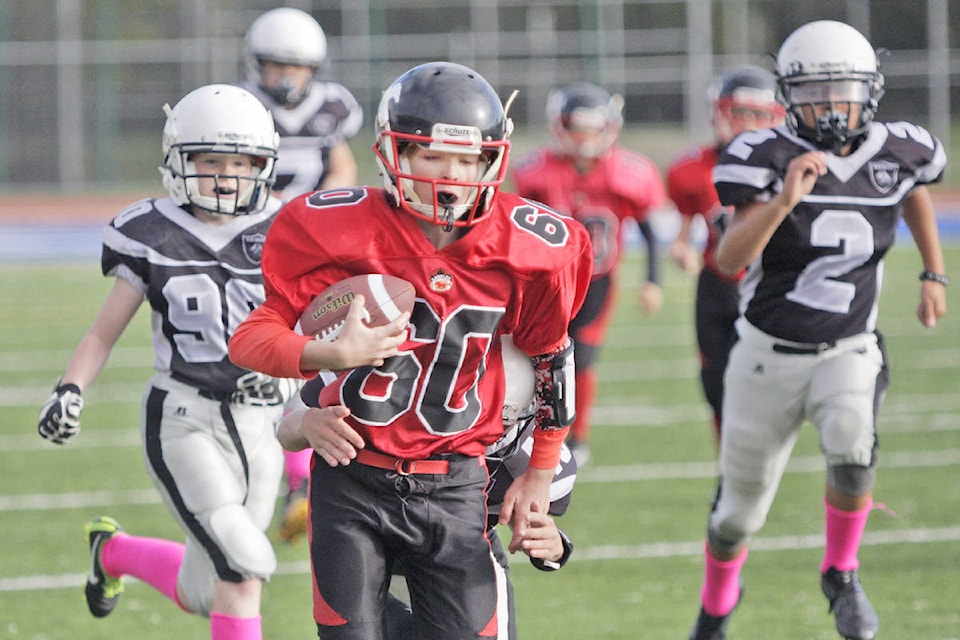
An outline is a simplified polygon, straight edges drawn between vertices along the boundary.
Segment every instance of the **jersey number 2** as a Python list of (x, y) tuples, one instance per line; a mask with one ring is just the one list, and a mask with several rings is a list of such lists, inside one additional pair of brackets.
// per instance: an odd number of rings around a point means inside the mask
[(864, 263), (874, 254), (873, 228), (861, 213), (855, 211), (825, 210), (811, 224), (811, 243), (813, 247), (840, 248), (843, 252), (823, 256), (811, 261), (801, 273), (792, 290), (785, 295), (787, 299), (814, 309), (841, 314), (848, 313), (856, 292), (855, 284), (836, 280)]

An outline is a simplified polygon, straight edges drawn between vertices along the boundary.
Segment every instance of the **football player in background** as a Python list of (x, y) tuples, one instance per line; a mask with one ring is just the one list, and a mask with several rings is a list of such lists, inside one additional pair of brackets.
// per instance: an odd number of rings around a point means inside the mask
[[(486, 448), (502, 435), (503, 375), (499, 336), (512, 333), (515, 346), (532, 359), (539, 402), (529, 468), (507, 489), (498, 522), (514, 526), (509, 551), (520, 549), (533, 513), (549, 503), (549, 490), (574, 411), (573, 348), (566, 329), (586, 293), (591, 265), (589, 238), (582, 225), (515, 195), (501, 192), (513, 125), (497, 93), (478, 72), (450, 62), (420, 64), (397, 78), (383, 93), (376, 119), (376, 153), (385, 187), (320, 192), (292, 199), (275, 219), (264, 247), (263, 262), (267, 299), (239, 328), (229, 344), (233, 361), (273, 375), (312, 377), (322, 368), (343, 372), (320, 393), (320, 406), (344, 405), (350, 414), (341, 416), (364, 442), (338, 459), (314, 459), (311, 477), (311, 555), (314, 584), (314, 614), (320, 638), (383, 640), (384, 605), (393, 564), (404, 558), (417, 638), (473, 638), (507, 627), (504, 594), (508, 578), (494, 558), (486, 527)], [(417, 298), (414, 310), (385, 327), (365, 327), (356, 298), (337, 341), (321, 342), (292, 330), (314, 296), (345, 277), (367, 273), (397, 275), (413, 283)], [(381, 355), (371, 367), (363, 354)]]
[(284, 7), (265, 12), (251, 24), (245, 35), (244, 58), (248, 79), (241, 86), (259, 98), (271, 113), (281, 139), (277, 162), (275, 189), (283, 201), (314, 190), (356, 185), (357, 165), (347, 140), (359, 134), (363, 121), (362, 108), (349, 90), (340, 83), (318, 79), (328, 65), (326, 37), (322, 28), (312, 16), (299, 9)]
[[(730, 349), (736, 340), (735, 321), (738, 316), (738, 285), (744, 271), (729, 276), (720, 272), (715, 263), (715, 249), (728, 215), (720, 205), (713, 183), (712, 172), (719, 153), (734, 136), (745, 131), (782, 125), (784, 121), (784, 110), (776, 98), (776, 80), (772, 73), (759, 67), (747, 65), (733, 70), (719, 78), (711, 89), (714, 142), (687, 150), (670, 163), (666, 176), (667, 192), (681, 215), (681, 225), (676, 237), (669, 247), (669, 254), (679, 267), (689, 273), (699, 272), (695, 300), (695, 328), (700, 357), (700, 377), (704, 395), (712, 410), (715, 433), (719, 439), (722, 413), (723, 376)], [(693, 222), (699, 216), (706, 222), (707, 236), (702, 253), (702, 270), (691, 240)]]
[[(505, 386), (502, 420), (504, 433), (494, 444), (488, 446), (485, 454), (490, 476), (487, 487), (487, 524), (495, 555), (504, 572), (509, 572), (509, 562), (498, 537), (496, 529), (503, 497), (510, 484), (525, 471), (529, 463), (532, 444), (532, 424), (535, 407), (535, 377), (528, 358), (513, 347), (510, 336), (504, 336), (501, 341)], [(321, 389), (336, 376), (332, 373), (324, 372), (305, 384), (300, 394), (301, 406), (287, 414), (278, 426), (278, 438), (285, 449), (316, 451), (330, 462), (338, 460), (351, 446), (362, 446), (362, 440), (339, 415), (349, 410), (341, 406), (331, 406), (316, 410)], [(552, 516), (563, 515), (569, 505), (578, 465), (565, 445), (550, 489), (550, 504), (545, 513), (539, 510), (532, 512), (521, 548), (534, 566), (543, 571), (554, 571), (563, 567), (573, 552), (572, 542), (557, 526)], [(406, 603), (391, 594), (387, 607), (387, 640), (417, 640), (411, 611)], [(513, 587), (508, 582), (509, 640), (515, 640), (517, 636)], [(404, 570), (400, 566), (395, 572), (403, 576)]]
[[(240, 85), (259, 98), (272, 114), (280, 137), (274, 192), (285, 201), (309, 191), (357, 185), (357, 164), (347, 141), (361, 130), (363, 118), (362, 109), (350, 91), (339, 83), (318, 79), (328, 65), (326, 37), (322, 28), (311, 15), (298, 9), (284, 7), (265, 12), (252, 23), (245, 35), (244, 57), (248, 80)], [(287, 492), (278, 535), (285, 542), (294, 542), (306, 533), (307, 494), (310, 452), (284, 452)]]
[(647, 247), (647, 269), (637, 296), (643, 311), (649, 314), (657, 313), (662, 306), (657, 241), (648, 216), (665, 202), (663, 182), (656, 165), (648, 158), (620, 147), (618, 143), (622, 126), (623, 99), (594, 84), (576, 83), (555, 89), (548, 97), (546, 115), (554, 143), (552, 147), (538, 150), (520, 162), (512, 172), (512, 179), (519, 194), (542, 203), (581, 222), (590, 234), (594, 255), (593, 275), (585, 303), (568, 328), (576, 347), (577, 418), (571, 428), (569, 445), (581, 466), (588, 463), (590, 456), (588, 441), (597, 390), (596, 362), (616, 304), (624, 222), (631, 219), (636, 220)]
[(285, 399), (282, 382), (237, 366), (227, 358), (228, 341), (234, 328), (264, 297), (260, 260), (265, 234), (281, 203), (270, 196), (278, 139), (269, 113), (253, 95), (233, 85), (208, 85), (188, 93), (172, 108), (164, 106), (167, 118), (162, 137), (163, 181), (170, 197), (137, 201), (118, 214), (103, 232), (102, 271), (115, 282), (91, 327), (79, 343), (60, 381), (39, 414), (39, 435), (61, 444), (78, 434), (84, 393), (102, 371), (116, 342), (146, 299), (152, 312), (155, 373), (142, 396), (141, 429), (146, 467), (168, 510), (184, 531), (186, 543), (128, 535), (111, 517), (99, 516), (85, 526), (92, 559), (84, 593), (90, 612), (100, 618), (112, 612), (123, 589), (122, 577), (129, 574), (157, 589), (185, 611), (209, 617), (212, 640), (258, 640), (262, 637), (260, 611), (262, 583), (276, 570), (277, 559), (266, 533), (274, 510), (282, 468), (282, 454), (273, 432)]
[(909, 122), (877, 123), (874, 118), (884, 87), (875, 52), (866, 38), (851, 26), (836, 21), (816, 21), (801, 26), (784, 41), (776, 57), (776, 75), (787, 113), (787, 126), (742, 133), (725, 148), (713, 173), (721, 204), (735, 207), (734, 217), (719, 241), (716, 258), (720, 270), (731, 275), (748, 266), (741, 288), (741, 316), (736, 323), (739, 339), (731, 351), (726, 374), (720, 459), (721, 487), (709, 518), (700, 614), (689, 637), (693, 640), (724, 638), (729, 617), (741, 596), (740, 571), (747, 557), (747, 542), (765, 521), (801, 425), (807, 419), (816, 427), (826, 463), (824, 555), (820, 567), (821, 585), (840, 636), (849, 640), (875, 639), (880, 622), (858, 578), (860, 544), (871, 507), (877, 460), (876, 416), (887, 385), (885, 354), (876, 325), (884, 255), (894, 241), (901, 213), (922, 257), (917, 318), (930, 328), (946, 313), (945, 268), (932, 202), (926, 184), (940, 181), (946, 160), (942, 144), (924, 128)]

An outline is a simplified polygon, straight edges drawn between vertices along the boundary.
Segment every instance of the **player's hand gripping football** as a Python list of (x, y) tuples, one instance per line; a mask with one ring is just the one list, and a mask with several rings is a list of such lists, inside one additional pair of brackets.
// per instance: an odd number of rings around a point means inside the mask
[(58, 379), (53, 391), (41, 409), (38, 421), (38, 432), (41, 437), (57, 444), (63, 444), (80, 432), (80, 417), (84, 402), (79, 386), (70, 383), (64, 384)]
[(406, 330), (410, 315), (406, 312), (389, 324), (376, 327), (368, 327), (364, 322), (364, 299), (362, 295), (357, 295), (352, 302), (343, 327), (336, 341), (330, 344), (335, 346), (339, 361), (329, 368), (336, 370), (349, 369), (366, 365), (381, 366), (387, 358), (397, 355), (400, 347), (406, 340)]

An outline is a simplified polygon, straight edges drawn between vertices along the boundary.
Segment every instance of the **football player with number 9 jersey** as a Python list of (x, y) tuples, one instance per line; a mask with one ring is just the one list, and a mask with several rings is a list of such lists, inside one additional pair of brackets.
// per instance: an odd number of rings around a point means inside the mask
[[(494, 558), (486, 531), (486, 447), (502, 436), (503, 374), (499, 336), (509, 334), (535, 370), (539, 406), (530, 466), (506, 491), (499, 522), (514, 524), (511, 552), (520, 545), (532, 512), (549, 504), (549, 489), (574, 410), (573, 347), (566, 328), (584, 300), (593, 258), (586, 230), (580, 224), (538, 204), (500, 191), (506, 170), (512, 123), (498, 94), (477, 71), (453, 63), (437, 62), (417, 66), (398, 77), (384, 92), (377, 114), (375, 151), (385, 188), (362, 187), (318, 192), (290, 200), (273, 223), (262, 253), (267, 300), (240, 326), (229, 344), (233, 362), (274, 375), (311, 377), (322, 368), (340, 372), (321, 392), (319, 405), (346, 407), (345, 421), (363, 440), (354, 457), (314, 458), (310, 517), (315, 619), (322, 639), (383, 640), (385, 597), (393, 563), (405, 559), (417, 638), (474, 638), (492, 635), (509, 623), (502, 598), (508, 579)], [(417, 294), (414, 311), (383, 327), (369, 328), (362, 324), (358, 297), (336, 342), (321, 342), (293, 332), (302, 311), (318, 293), (347, 276), (381, 272), (411, 281)]]
[[(188, 93), (172, 108), (165, 104), (166, 122), (162, 135), (163, 181), (170, 197), (143, 199), (120, 212), (103, 231), (102, 271), (115, 281), (96, 319), (75, 350), (62, 379), (40, 413), (39, 434), (59, 444), (76, 435), (83, 403), (81, 395), (100, 373), (118, 339), (146, 300), (151, 309), (155, 372), (142, 397), (141, 426), (146, 467), (167, 508), (183, 530), (187, 544), (126, 534), (114, 519), (101, 515), (85, 527), (92, 560), (84, 594), (91, 613), (98, 618), (111, 614), (123, 589), (123, 576), (130, 575), (156, 588), (183, 610), (209, 617), (211, 640), (257, 640), (261, 639), (260, 600), (262, 585), (276, 569), (277, 559), (266, 531), (274, 511), (283, 458), (272, 429), (293, 386), (233, 364), (228, 358), (228, 341), (239, 322), (265, 298), (259, 259), (267, 230), (281, 203), (270, 196), (278, 139), (270, 114), (251, 93), (231, 85), (206, 85)], [(123, 482), (107, 468), (97, 467), (105, 482)]]
[(884, 255), (893, 244), (901, 216), (909, 227), (922, 259), (918, 316), (923, 326), (933, 326), (946, 311), (944, 261), (927, 184), (939, 181), (947, 159), (940, 142), (921, 126), (906, 122), (880, 123), (873, 119), (884, 88), (874, 49), (858, 30), (837, 21), (814, 21), (799, 28), (784, 41), (776, 58), (776, 74), (787, 113), (787, 126), (744, 133), (728, 144), (713, 173), (721, 204), (735, 207), (735, 213), (717, 248), (717, 265), (728, 274), (748, 268), (740, 289), (739, 340), (731, 352), (726, 374), (720, 460), (721, 486), (709, 520), (700, 615), (690, 637), (695, 640), (724, 638), (729, 616), (741, 597), (740, 570), (747, 556), (747, 541), (763, 525), (803, 421), (814, 424), (826, 460), (825, 521), (826, 544), (820, 568), (821, 584), (840, 636), (851, 640), (872, 640), (879, 629), (878, 617), (860, 584), (858, 551), (871, 506), (877, 459), (876, 413), (887, 385), (885, 353), (877, 326), (877, 305), (882, 283)]

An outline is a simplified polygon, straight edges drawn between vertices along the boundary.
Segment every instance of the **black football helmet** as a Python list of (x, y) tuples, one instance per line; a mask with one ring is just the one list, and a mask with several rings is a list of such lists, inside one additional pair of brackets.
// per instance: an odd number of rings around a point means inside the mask
[[(546, 116), (552, 133), (562, 153), (569, 156), (590, 159), (600, 157), (615, 145), (619, 138), (623, 122), (622, 112), (624, 101), (620, 95), (612, 94), (602, 87), (595, 84), (584, 82), (577, 82), (555, 89), (548, 95), (546, 111)], [(598, 134), (596, 139), (582, 140), (570, 134), (580, 131)]]
[(754, 65), (743, 65), (720, 77), (711, 89), (713, 110), (712, 123), (717, 141), (721, 144), (725, 144), (738, 134), (749, 129), (774, 127), (784, 123), (785, 109), (777, 100), (777, 84), (775, 76), (770, 72)]
[[(498, 94), (480, 74), (469, 68), (452, 62), (431, 62), (416, 67), (399, 76), (383, 94), (376, 117), (376, 140), (374, 149), (386, 190), (397, 206), (418, 217), (448, 228), (470, 226), (491, 208), (506, 174), (512, 124)], [(405, 152), (412, 143), (437, 151), (481, 155), (478, 173), (474, 181), (454, 183), (411, 174)], [(446, 206), (438, 196), (438, 187), (445, 185), (474, 186), (470, 196), (460, 203)], [(413, 187), (413, 181), (432, 183), (434, 202), (421, 202)]]

